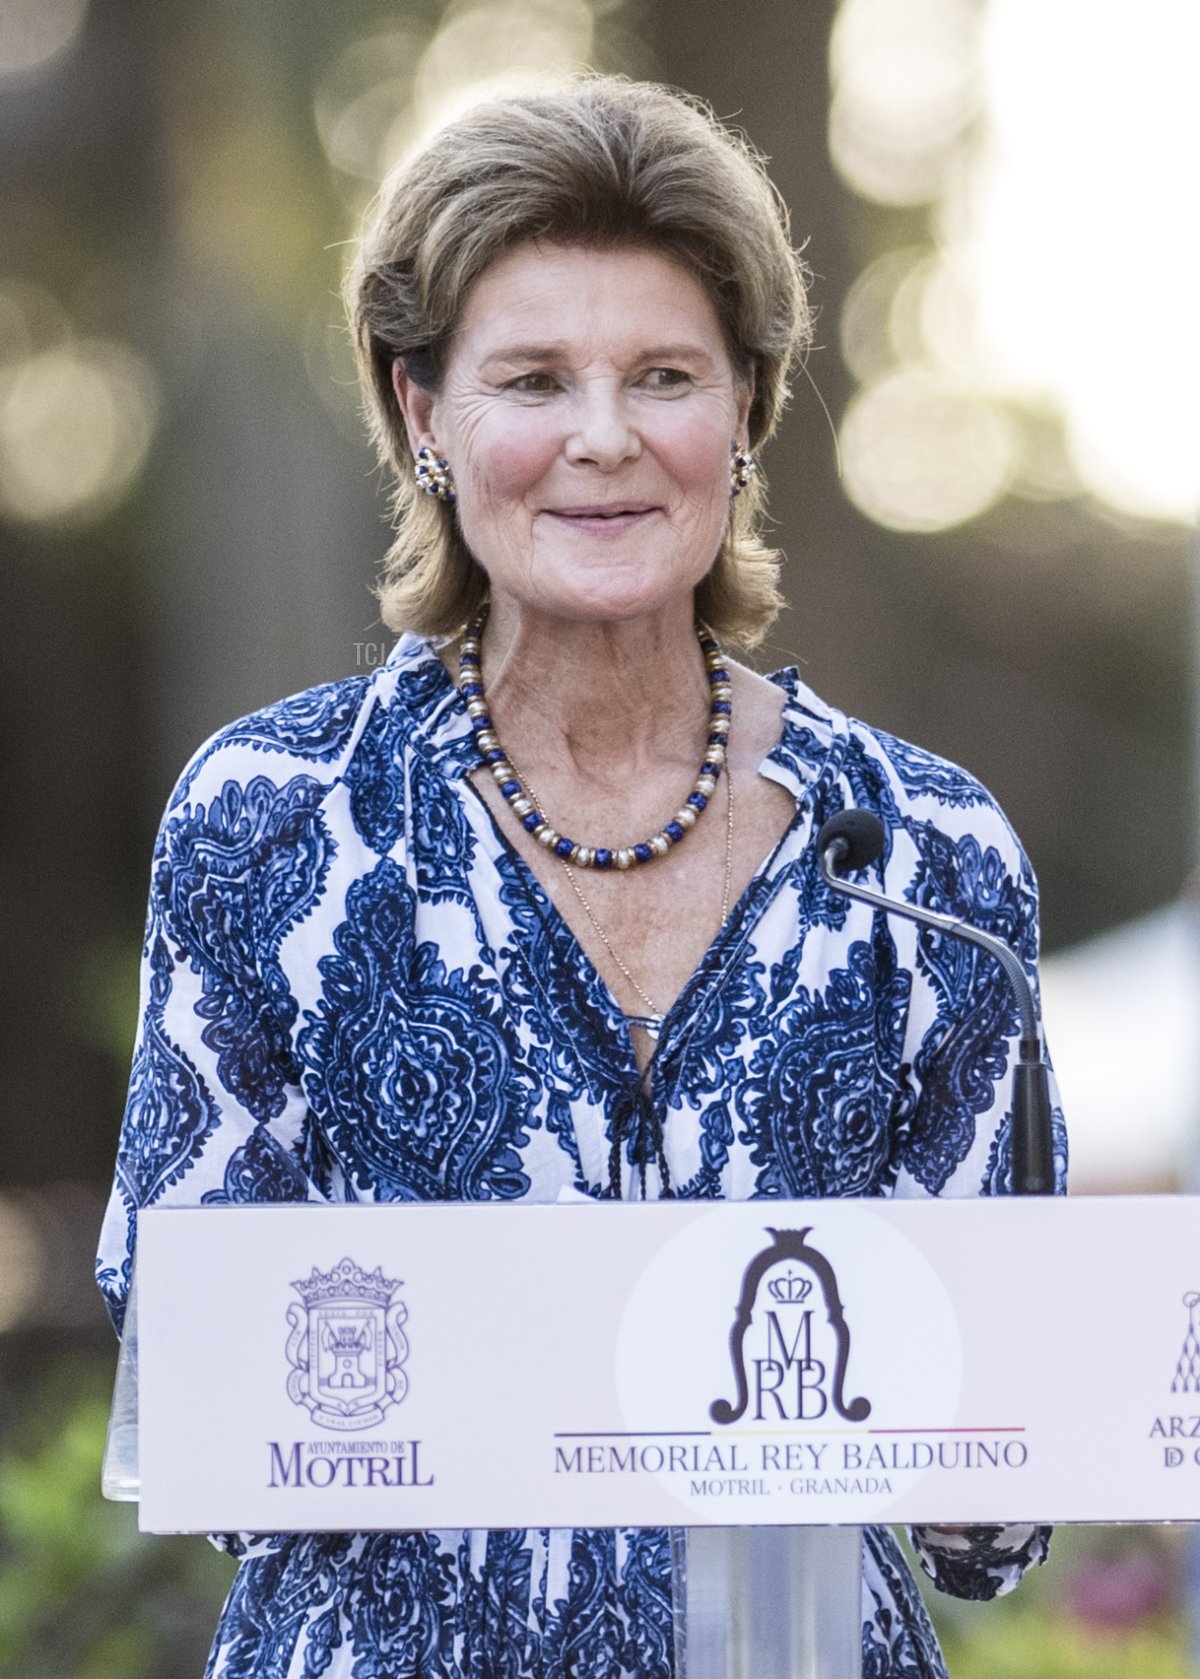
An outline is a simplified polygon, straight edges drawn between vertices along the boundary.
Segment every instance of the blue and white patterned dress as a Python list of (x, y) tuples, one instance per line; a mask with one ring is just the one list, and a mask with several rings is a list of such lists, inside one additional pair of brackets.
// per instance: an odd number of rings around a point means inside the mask
[[(659, 1193), (628, 1031), (606, 986), (468, 780), (476, 759), (462, 702), (431, 645), (406, 636), (382, 669), (309, 691), (223, 729), (193, 758), (170, 801), (156, 848), (143, 968), (142, 1019), (98, 1277), (120, 1328), (136, 1207), (269, 1201), (556, 1200), (562, 1191), (604, 1193), (613, 1123), (626, 1127), (624, 1194)], [(795, 797), (796, 814), (667, 1017), (649, 1079), (675, 1193), (697, 1198), (998, 1194), (1008, 1187), (1007, 1087), (1016, 1020), (999, 969), (971, 946), (930, 936), (828, 892), (810, 840), (823, 819), (847, 804), (874, 809), (885, 823), (884, 887), (1004, 936), (1035, 969), (1035, 883), (1011, 830), (985, 791), (961, 770), (830, 710), (789, 671), (776, 678), (787, 696), (781, 738), (760, 769)], [(672, 1551), (664, 1530), (228, 1536), (242, 1562), (216, 1636), (210, 1679), (617, 1679), (671, 1679)], [(867, 1529), (863, 1549), (864, 1679), (933, 1679), (945, 1670), (913, 1581), (889, 1532)], [(992, 1597), (1045, 1552), (1045, 1532), (1030, 1527), (915, 1536), (924, 1567), (957, 1596)], [(536, 1311), (537, 1277), (519, 1280)]]

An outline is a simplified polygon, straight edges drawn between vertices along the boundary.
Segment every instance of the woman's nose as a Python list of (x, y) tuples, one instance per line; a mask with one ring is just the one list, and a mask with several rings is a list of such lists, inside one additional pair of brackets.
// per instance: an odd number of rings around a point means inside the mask
[(592, 388), (579, 393), (573, 409), (571, 430), (566, 440), (566, 457), (575, 464), (593, 464), (603, 470), (612, 470), (640, 451), (640, 442), (623, 394), (614, 390)]

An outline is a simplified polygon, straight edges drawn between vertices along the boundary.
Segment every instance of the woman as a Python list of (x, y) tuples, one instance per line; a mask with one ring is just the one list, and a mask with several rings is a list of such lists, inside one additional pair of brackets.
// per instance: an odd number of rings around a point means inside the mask
[[(348, 289), (376, 440), (398, 483), (399, 530), (382, 593), (385, 620), (405, 633), (385, 669), (316, 689), (230, 726), (201, 749), (176, 789), (159, 838), (146, 946), (144, 1014), (99, 1276), (119, 1324), (128, 1283), (130, 1218), (138, 1205), (270, 1200), (556, 1200), (564, 1194), (713, 1197), (1000, 1193), (1006, 1186), (1005, 1076), (1015, 1024), (1002, 977), (971, 949), (948, 949), (828, 893), (811, 839), (833, 810), (864, 804), (885, 821), (885, 888), (964, 915), (1036, 957), (1036, 890), (1019, 846), (983, 788), (955, 768), (840, 715), (787, 672), (767, 682), (720, 651), (757, 642), (774, 616), (776, 559), (755, 536), (761, 493), (753, 452), (771, 436), (809, 326), (803, 284), (779, 202), (755, 158), (705, 113), (664, 90), (601, 78), (480, 108), (450, 126), (386, 188)], [(671, 1675), (671, 1544), (660, 1530), (229, 1537), (242, 1563), (213, 1648), (212, 1676)], [(892, 1538), (872, 1529), (863, 1542), (864, 1672), (874, 1677), (943, 1673), (932, 1632)], [(1045, 1553), (1039, 1529), (918, 1533), (923, 1566), (959, 1596), (991, 1597)]]

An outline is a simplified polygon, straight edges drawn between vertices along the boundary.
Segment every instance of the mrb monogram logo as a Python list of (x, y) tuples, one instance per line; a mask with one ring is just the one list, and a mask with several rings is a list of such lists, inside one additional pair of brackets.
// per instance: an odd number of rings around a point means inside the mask
[(831, 1410), (852, 1423), (864, 1420), (871, 1412), (871, 1404), (864, 1396), (847, 1401), (843, 1393), (850, 1350), (850, 1334), (832, 1266), (807, 1240), (811, 1227), (798, 1231), (767, 1230), (773, 1242), (750, 1262), (743, 1276), (740, 1297), (730, 1339), (730, 1353), (737, 1393), (733, 1401), (717, 1398), (710, 1407), (710, 1417), (723, 1426), (745, 1418), (758, 1422), (815, 1422)]
[(806, 1303), (813, 1291), (812, 1281), (790, 1270), (767, 1282), (767, 1293), (777, 1305), (766, 1310), (766, 1355), (753, 1358), (753, 1417), (764, 1421), (764, 1413), (785, 1420), (815, 1420), (828, 1409), (825, 1388), (826, 1364), (813, 1354), (812, 1328), (813, 1310)]
[(291, 1331), (285, 1352), (293, 1368), (286, 1387), (290, 1398), (308, 1409), (314, 1421), (328, 1428), (350, 1431), (370, 1427), (382, 1421), (388, 1407), (404, 1399), (408, 1383), (401, 1367), (410, 1350), (402, 1329), (408, 1309), (397, 1297), (399, 1282), (384, 1277), (380, 1268), (368, 1274), (346, 1257), (327, 1275), (314, 1268), (310, 1278), (292, 1283), (304, 1306), (290, 1305), (287, 1316)]

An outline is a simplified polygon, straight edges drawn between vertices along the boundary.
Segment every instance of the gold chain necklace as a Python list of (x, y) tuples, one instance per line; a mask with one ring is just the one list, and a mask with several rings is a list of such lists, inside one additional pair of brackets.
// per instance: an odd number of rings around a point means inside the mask
[[(616, 951), (581, 887), (571, 861), (560, 855), (559, 860), (571, 886), (595, 933), (614, 964), (648, 1010), (646, 1015), (624, 1015), (627, 1022), (643, 1029), (653, 1042), (658, 1041), (666, 1014), (648, 994)], [(731, 905), (734, 822), (733, 768), (727, 764), (725, 776), (726, 790), (726, 828), (723, 885), (721, 911), (718, 932), (727, 922)], [(508, 762), (523, 785), (529, 798), (540, 811), (545, 809), (527, 776), (522, 773), (509, 755)]]

